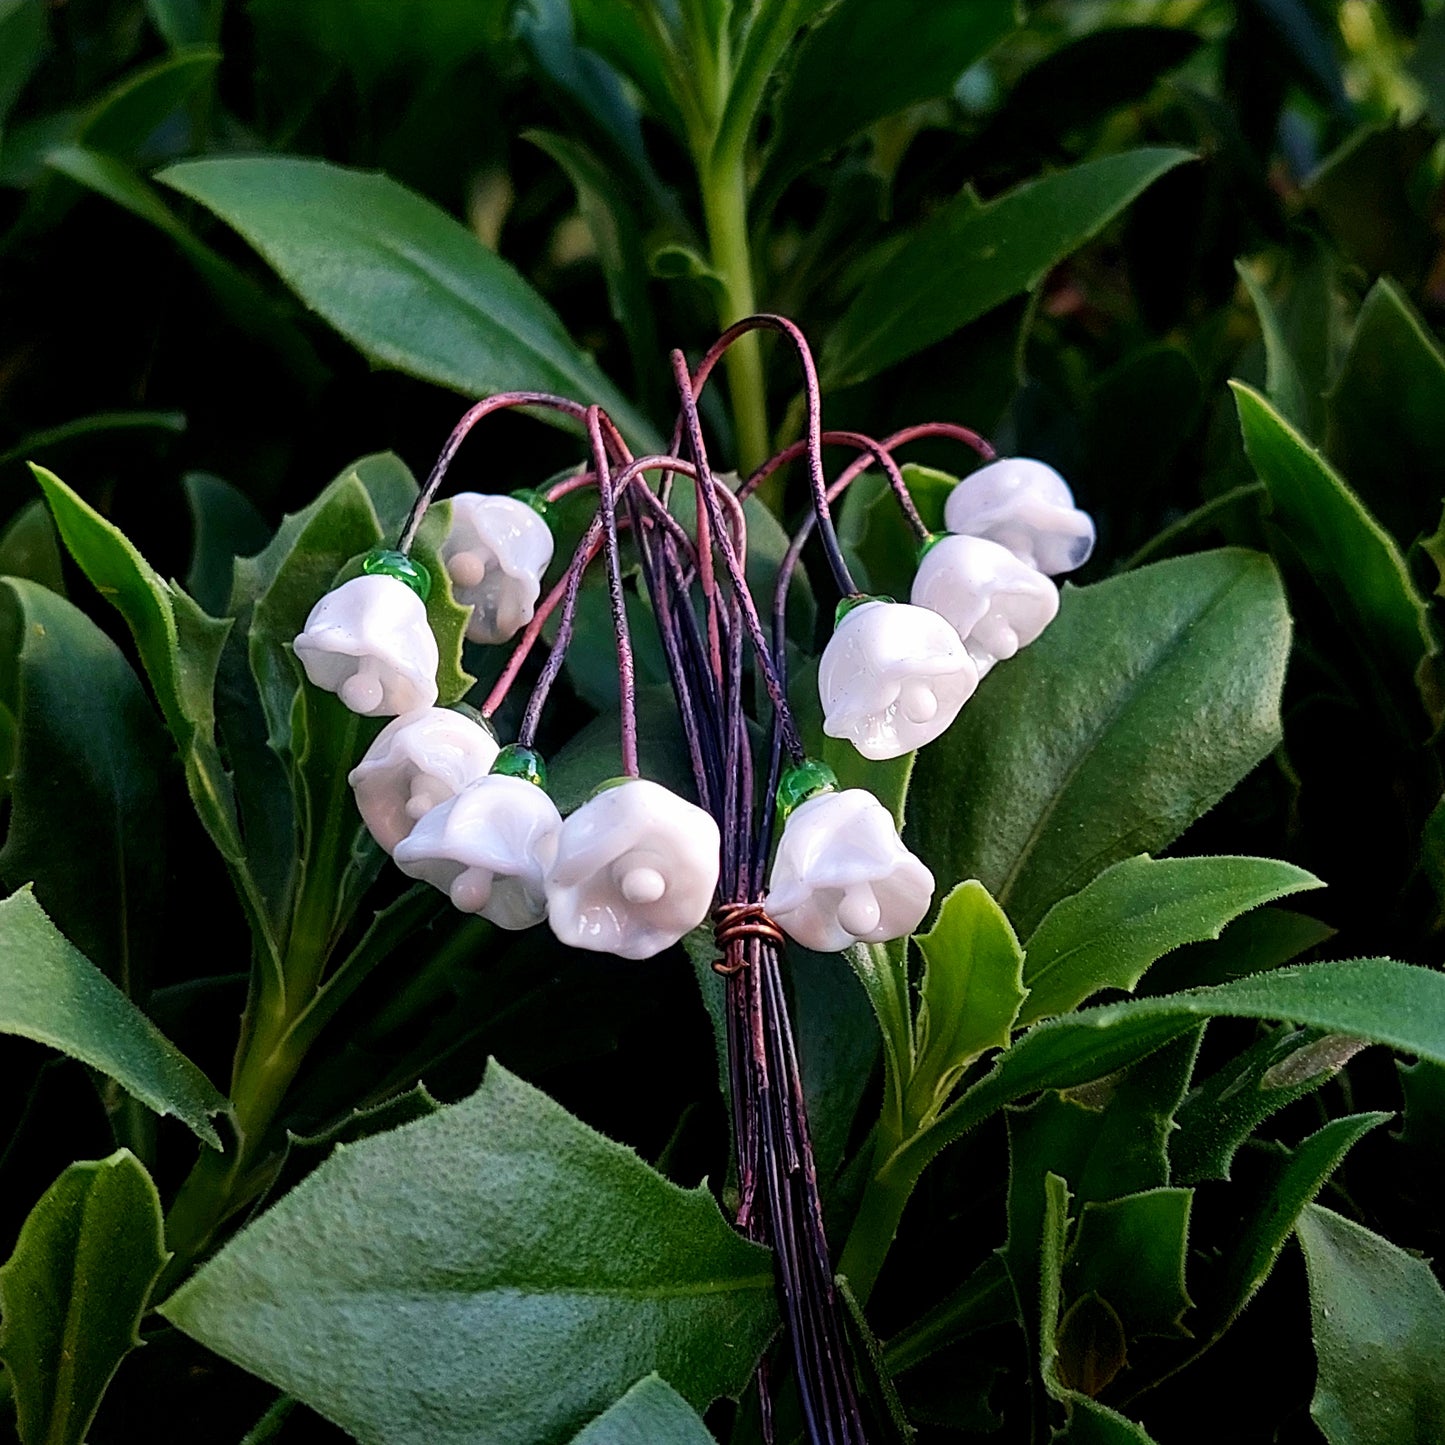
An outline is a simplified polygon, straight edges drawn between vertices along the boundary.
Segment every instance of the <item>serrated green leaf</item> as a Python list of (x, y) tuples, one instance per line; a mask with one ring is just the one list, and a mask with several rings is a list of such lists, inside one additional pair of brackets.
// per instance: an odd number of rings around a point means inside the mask
[(825, 382), (835, 386), (859, 382), (936, 342), (1012, 297), (1035, 287), (1055, 265), (1092, 237), (1156, 179), (1192, 156), (1177, 149), (1142, 149), (1078, 165), (1027, 184), (985, 204), (967, 189), (907, 238), (867, 282), (827, 338), (821, 361)]
[(209, 1118), (230, 1108), (225, 1099), (211, 1084), (110, 981), (57, 931), (27, 887), (0, 902), (0, 1032), (34, 1040), (97, 1068), (158, 1114), (177, 1116), (203, 1141), (218, 1149), (221, 1142)]
[(654, 1372), (640, 1380), (619, 1399), (573, 1438), (571, 1445), (715, 1445), (714, 1439), (699, 1416), (682, 1396)]
[(1314, 876), (1289, 864), (1269, 859), (1213, 857), (1155, 860), (1146, 854), (1113, 865), (1080, 891), (1054, 905), (1027, 942), (1023, 978), (1029, 993), (1017, 1020), (1023, 1026), (1050, 1015), (1067, 1012), (1102, 988), (1132, 991), (1149, 967), (1161, 956), (1184, 944), (1218, 938), (1227, 923), (1250, 909), (1299, 891), (1324, 886)]
[(655, 1370), (696, 1408), (742, 1389), (776, 1324), (770, 1258), (730, 1230), (705, 1190), (685, 1191), (660, 1178), (630, 1151), (603, 1138), (493, 1062), (476, 1094), (459, 1105), (342, 1149), (238, 1236), (163, 1305), (161, 1313), (194, 1338), (298, 1398), (367, 1444), (481, 1441), (501, 1445), (567, 1440), (645, 1373)]
[(555, 313), (516, 271), (450, 216), (385, 176), (294, 157), (228, 157), (185, 162), (162, 171), (158, 179), (202, 204), (240, 232), (295, 291), (373, 361), (472, 396), (522, 388), (552, 391), (604, 406), (627, 434), (637, 441), (653, 441), (652, 429), (569, 336)]
[(1267, 1034), (1234, 1060), (1197, 1086), (1178, 1113), (1178, 1133), (1171, 1139), (1170, 1154), (1173, 1175), (1180, 1183), (1193, 1184), (1208, 1180), (1229, 1180), (1233, 1159), (1239, 1147), (1263, 1121), (1297, 1099), (1323, 1086), (1363, 1045), (1354, 1036), (1282, 1027)]
[[(1232, 381), (1246, 453), (1269, 494), (1275, 520), (1327, 598), (1354, 643), (1362, 670), (1373, 684), (1397, 698), (1413, 694), (1436, 650), (1424, 599), (1417, 592), (1398, 546), (1326, 461), (1256, 390)], [(1422, 698), (1428, 711), (1438, 719), (1437, 701), (1431, 691)]]
[[(841, 147), (869, 125), (919, 102), (948, 93), (960, 76), (1015, 26), (1019, 17), (1016, 0), (978, 0), (966, 6), (939, 5), (922, 0), (879, 6), (868, 0), (845, 0), (831, 8), (796, 50), (774, 112), (775, 127), (759, 192), (769, 196), (809, 165)], [(840, 76), (867, 74), (867, 84), (839, 84)]]
[(972, 880), (956, 886), (944, 900), (931, 930), (914, 938), (925, 961), (916, 1026), (916, 1060), (909, 1088), (908, 1110), (919, 1118), (929, 1115), (942, 1106), (970, 1062), (990, 1048), (1005, 1047), (1027, 991), (1022, 982), (1023, 952), (1006, 917), (981, 884)]
[(1377, 281), (1363, 301), (1340, 373), (1327, 397), (1328, 419), (1325, 448), (1333, 464), (1346, 476), (1402, 547), (1408, 547), (1430, 524), (1440, 497), (1438, 460), (1445, 448), (1445, 352), (1399, 286), (1387, 276)]
[(19, 1436), (28, 1445), (81, 1445), (110, 1379), (127, 1352), (142, 1343), (137, 1329), (153, 1286), (169, 1256), (164, 1247), (160, 1198), (145, 1168), (128, 1150), (121, 1150), (106, 1159), (71, 1165), (40, 1199), (24, 1223), (14, 1251), (0, 1273), (0, 1353), (13, 1384)]
[(919, 753), (910, 794), (909, 843), (939, 879), (980, 879), (1026, 937), (1054, 904), (1123, 858), (1165, 847), (1268, 754), (1280, 738), (1279, 704), (1291, 627), (1274, 565), (1259, 554), (1230, 549), (1164, 561), (1082, 589), (1065, 588), (1060, 615), (1039, 640), (990, 675), (946, 735)]
[(1096, 1292), (1118, 1313), (1129, 1338), (1145, 1335), (1182, 1336), (1189, 1332), (1182, 1327), (1183, 1314), (1192, 1307), (1185, 1280), (1193, 1189), (1174, 1187), (1159, 1187), (1109, 1200), (1084, 1202), (1065, 1272), (1065, 1284), (1072, 1299)]
[(166, 869), (165, 813), (159, 781), (169, 754), (165, 734), (134, 672), (114, 643), (78, 608), (37, 583), (10, 578), (0, 584), (0, 611), (13, 614), (15, 652), (3, 660), (12, 669), (17, 733), (10, 815), (0, 860), (0, 875), (10, 889), (31, 883), (42, 906), (91, 961), (129, 996), (143, 996), (159, 933)]
[(1445, 1376), (1440, 1367), (1440, 1342), (1445, 1336), (1445, 1294), (1428, 1264), (1357, 1223), (1312, 1203), (1303, 1208), (1295, 1226), (1308, 1269), (1314, 1339), (1319, 1371), (1310, 1413), (1331, 1445), (1433, 1445), (1445, 1436)]

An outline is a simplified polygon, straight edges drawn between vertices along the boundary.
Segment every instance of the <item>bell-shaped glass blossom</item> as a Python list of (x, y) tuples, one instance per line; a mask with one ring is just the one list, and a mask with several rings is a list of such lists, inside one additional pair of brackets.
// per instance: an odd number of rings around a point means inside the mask
[(1050, 576), (1073, 570), (1088, 560), (1095, 542), (1095, 527), (1089, 514), (1075, 507), (1072, 492), (1060, 474), (1045, 463), (1027, 458), (1000, 458), (960, 481), (947, 498), (944, 515), (945, 525), (951, 532), (992, 539), (1010, 550), (1024, 563)]
[(563, 819), (545, 790), (520, 778), (490, 773), (427, 812), (394, 851), (395, 862), (407, 875), (427, 881), (448, 894), (453, 904), (464, 912), (477, 913), (505, 929), (520, 930), (540, 923), (546, 915), (545, 872), (555, 852)]
[(467, 627), (467, 637), (478, 644), (504, 643), (531, 621), (545, 571), (553, 555), (554, 539), (546, 521), (527, 503), (511, 496), (461, 493), (451, 497), (451, 526), (440, 550), (457, 602), (473, 608)]
[(422, 817), (473, 782), (487, 775), (500, 749), (492, 733), (462, 713), (448, 709), (431, 708), (399, 716), (385, 727), (348, 777), (361, 815), (373, 837), (390, 854)]
[(912, 934), (927, 913), (935, 887), (932, 872), (902, 844), (890, 814), (872, 793), (862, 789), (822, 792), (799, 805), (787, 816), (774, 860), (765, 902), (769, 914), (795, 941), (817, 952), (836, 952), (859, 942), (884, 942)]
[(417, 594), (402, 581), (388, 575), (362, 575), (325, 594), (310, 612), (304, 630), (294, 639), (294, 649), (312, 683), (337, 694), (349, 709), (366, 716), (394, 716), (433, 706), (437, 698), (438, 645), (428, 623), (425, 605)]
[(924, 554), (912, 587), (911, 602), (939, 614), (955, 628), (982, 676), (997, 662), (1012, 657), (1019, 649), (1035, 640), (1055, 617), (1060, 604), (1056, 584), (1001, 545), (985, 538), (951, 534), (940, 537)]
[(876, 761), (900, 756), (931, 741), (944, 732), (978, 685), (978, 669), (955, 629), (936, 612), (908, 604), (874, 599), (851, 608), (838, 624), (819, 661), (818, 682), (826, 735), (850, 740), (862, 755)]
[(651, 780), (631, 779), (601, 790), (565, 820), (546, 883), (549, 922), (557, 937), (570, 946), (636, 959), (649, 958), (682, 938), (708, 916), (717, 884), (720, 865), (720, 833), (710, 814)]

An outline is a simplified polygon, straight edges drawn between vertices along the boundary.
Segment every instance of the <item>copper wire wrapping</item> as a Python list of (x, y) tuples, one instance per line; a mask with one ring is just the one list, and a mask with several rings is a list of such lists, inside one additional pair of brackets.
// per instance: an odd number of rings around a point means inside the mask
[(761, 902), (723, 903), (713, 910), (715, 942), (725, 957), (714, 961), (713, 967), (716, 972), (725, 976), (738, 972), (746, 963), (746, 957), (741, 952), (731, 962), (726, 956), (734, 943), (741, 944), (754, 939), (770, 942), (780, 947), (784, 944), (784, 936), (779, 926), (770, 918)]

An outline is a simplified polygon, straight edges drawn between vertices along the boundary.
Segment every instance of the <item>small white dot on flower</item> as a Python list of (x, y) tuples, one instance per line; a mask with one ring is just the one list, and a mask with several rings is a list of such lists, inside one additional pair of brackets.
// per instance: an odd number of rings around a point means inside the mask
[(666, 889), (666, 880), (657, 869), (645, 866), (631, 868), (621, 880), (621, 891), (628, 901), (635, 904), (645, 904), (655, 902), (662, 897)]

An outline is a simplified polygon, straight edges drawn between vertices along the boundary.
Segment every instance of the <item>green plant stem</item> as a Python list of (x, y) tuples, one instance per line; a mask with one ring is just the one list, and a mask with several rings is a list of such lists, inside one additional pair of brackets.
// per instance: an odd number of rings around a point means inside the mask
[[(713, 267), (723, 279), (718, 307), (718, 321), (723, 328), (757, 310), (748, 227), (748, 189), (744, 155), (740, 153), (711, 156), (701, 167), (703, 207)], [(725, 358), (737, 444), (739, 470), (745, 475), (770, 456), (765, 382), (758, 334), (752, 332), (733, 343)]]

